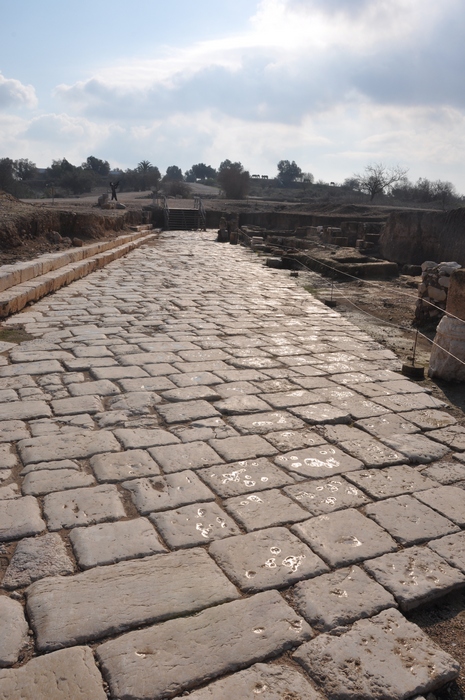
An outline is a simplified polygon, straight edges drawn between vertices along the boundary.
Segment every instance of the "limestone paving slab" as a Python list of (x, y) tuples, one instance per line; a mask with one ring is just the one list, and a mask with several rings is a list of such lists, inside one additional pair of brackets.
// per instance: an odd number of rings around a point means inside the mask
[(312, 518), (292, 527), (291, 531), (299, 537), (326, 562), (332, 567), (336, 568), (355, 563), (396, 550), (397, 546), (393, 538), (383, 529), (355, 509), (346, 509)]
[(124, 392), (155, 391), (168, 391), (175, 388), (176, 385), (165, 376), (157, 376), (155, 377), (146, 377), (139, 379), (122, 379), (118, 380), (119, 385), (121, 386)]
[(287, 587), (300, 580), (317, 576), (329, 570), (326, 564), (300, 540), (283, 527), (275, 527), (214, 542), (209, 549), (210, 554), (230, 579), (245, 592), (255, 592), (275, 588)]
[(449, 485), (465, 480), (465, 465), (454, 462), (438, 462), (422, 470), (422, 475), (438, 482), (444, 485)]
[(326, 443), (325, 439), (315, 431), (304, 429), (299, 431), (289, 430), (279, 431), (268, 433), (266, 435), (266, 439), (279, 450), (285, 452), (293, 450), (298, 450)]
[(83, 569), (110, 564), (125, 560), (143, 557), (167, 551), (159, 539), (152, 525), (147, 519), (142, 517), (133, 520), (104, 523), (84, 528), (75, 528), (70, 534), (70, 538), (76, 558)]
[(170, 432), (162, 429), (142, 428), (123, 428), (114, 430), (114, 435), (122, 444), (125, 450), (152, 447), (160, 445), (166, 445), (180, 442), (178, 438)]
[(0, 596), (0, 618), (2, 625), (2, 633), (0, 637), (0, 669), (15, 664), (18, 660), (21, 650), (25, 645), (28, 639), (28, 625), (25, 618), (22, 605), (18, 602), (4, 595)]
[(132, 499), (138, 511), (144, 515), (156, 511), (167, 510), (198, 502), (206, 502), (215, 500), (215, 495), (198, 477), (193, 471), (187, 470), (163, 476), (140, 479), (136, 479), (122, 483), (123, 488), (131, 492)]
[(358, 508), (370, 502), (370, 500), (365, 494), (340, 476), (326, 479), (299, 482), (299, 484), (285, 487), (284, 492), (315, 516), (331, 512), (345, 508)]
[(268, 456), (276, 453), (276, 448), (259, 436), (255, 435), (234, 437), (220, 439), (212, 439), (208, 441), (212, 448), (227, 462), (231, 462), (250, 459), (262, 456)]
[(116, 384), (108, 380), (100, 380), (98, 381), (89, 381), (69, 384), (68, 389), (71, 395), (76, 397), (89, 395), (102, 396), (111, 396), (120, 393), (120, 390)]
[(233, 437), (239, 435), (236, 430), (226, 423), (222, 417), (216, 417), (214, 418), (199, 419), (192, 422), (189, 426), (183, 425), (172, 426), (171, 430), (176, 436), (180, 438), (182, 442), (207, 441), (211, 439)]
[(270, 405), (256, 396), (250, 394), (246, 395), (231, 396), (215, 403), (215, 408), (223, 414), (228, 415), (237, 415), (263, 412), (270, 409)]
[(43, 401), (32, 401), (17, 401), (6, 403), (0, 403), (0, 421), (17, 420), (22, 421), (47, 417), (51, 416), (51, 410), (47, 403)]
[(214, 682), (200, 690), (194, 691), (189, 694), (189, 700), (229, 700), (234, 697), (245, 700), (264, 693), (267, 700), (324, 700), (324, 698), (301, 673), (289, 666), (281, 665), (262, 664), (258, 663), (248, 669), (234, 674), (224, 679)]
[(64, 368), (58, 360), (43, 360), (43, 361), (19, 363), (0, 367), (0, 377), (13, 377), (25, 375), (39, 375), (52, 373), (63, 372)]
[(403, 545), (409, 545), (416, 544), (452, 533), (458, 529), (451, 521), (417, 500), (412, 495), (402, 495), (395, 498), (391, 498), (366, 506), (365, 513), (391, 534), (395, 539)]
[(95, 366), (95, 363), (90, 369), (92, 376), (97, 380), (116, 380), (124, 378), (136, 378), (148, 376), (147, 372), (141, 367), (133, 365), (129, 366)]
[(46, 435), (23, 440), (18, 443), (18, 448), (22, 462), (26, 466), (33, 463), (50, 461), (50, 457), (59, 460), (90, 457), (95, 454), (106, 452), (116, 452), (121, 450), (119, 443), (110, 431), (84, 431), (74, 430), (68, 434), (56, 435)]
[(138, 449), (115, 453), (100, 454), (93, 456), (90, 461), (90, 465), (96, 477), (99, 482), (114, 482), (123, 481), (130, 478), (134, 478), (158, 475), (160, 471), (159, 467), (146, 450)]
[(100, 412), (104, 410), (103, 404), (98, 396), (90, 395), (84, 395), (86, 396), (61, 399), (52, 401), (51, 403), (55, 416), (78, 414), (85, 413), (92, 414)]
[(425, 476), (425, 472), (421, 472), (417, 469), (404, 465), (381, 469), (377, 469), (361, 470), (347, 474), (347, 479), (362, 489), (370, 496), (374, 499), (382, 499), (432, 488), (437, 485), (432, 480)]
[(169, 547), (174, 549), (187, 547), (200, 546), (217, 539), (227, 538), (239, 534), (240, 530), (234, 521), (215, 502), (189, 505), (172, 510), (152, 514), (150, 518)]
[(351, 415), (349, 411), (326, 403), (319, 403), (317, 404), (290, 408), (291, 413), (312, 425), (347, 423), (351, 422)]
[(17, 441), (29, 437), (30, 435), (29, 431), (25, 422), (20, 420), (6, 420), (0, 422), (0, 443)]
[(166, 400), (175, 402), (182, 401), (198, 400), (215, 401), (219, 400), (221, 397), (217, 391), (207, 385), (194, 385), (196, 386), (174, 389), (162, 392), (161, 396)]
[(379, 439), (388, 438), (401, 435), (407, 435), (419, 432), (420, 427), (409, 420), (410, 413), (405, 414), (385, 413), (380, 416), (362, 419), (356, 421), (355, 426), (360, 428), (370, 434)]
[(260, 529), (302, 521), (308, 517), (308, 511), (304, 510), (296, 503), (276, 489), (269, 490), (230, 498), (225, 500), (223, 504), (225, 508), (248, 532)]
[(457, 532), (457, 533), (429, 542), (428, 546), (441, 557), (452, 566), (457, 568), (465, 574), (465, 532)]
[(93, 475), (73, 469), (55, 469), (53, 470), (44, 470), (32, 471), (25, 475), (22, 486), (22, 491), (24, 495), (29, 495), (38, 496), (57, 491), (61, 491), (95, 485), (95, 480)]
[(149, 453), (162, 468), (165, 473), (170, 473), (182, 471), (189, 469), (196, 469), (222, 463), (222, 459), (206, 442), (197, 441), (178, 444), (149, 448)]
[(349, 631), (339, 636), (323, 634), (300, 647), (293, 656), (322, 689), (329, 700), (404, 700), (434, 690), (457, 677), (459, 670), (459, 664), (438, 646), (416, 625), (408, 621), (396, 609), (388, 609), (369, 619), (357, 621)]
[(449, 565), (441, 556), (428, 547), (412, 547), (399, 552), (389, 554), (364, 562), (364, 567), (379, 583), (393, 594), (402, 610), (407, 611), (465, 586), (465, 577), (463, 573), (454, 567)]
[[(181, 388), (186, 388), (196, 386), (221, 384), (222, 380), (210, 371), (194, 372), (191, 371), (183, 373), (169, 375), (169, 379), (172, 383)], [(175, 370), (171, 369), (173, 373)]]
[(465, 451), (465, 429), (461, 426), (453, 425), (451, 426), (429, 432), (429, 436), (435, 440), (446, 445), (455, 451)]
[(405, 455), (392, 449), (384, 444), (372, 438), (366, 436), (361, 439), (340, 442), (339, 445), (343, 450), (347, 452), (352, 456), (359, 459), (368, 467), (380, 467), (399, 464), (405, 461)]
[(47, 576), (64, 575), (74, 572), (74, 565), (68, 555), (63, 541), (57, 533), (48, 533), (39, 537), (25, 538), (18, 543), (2, 582), (2, 587), (9, 590), (28, 585), (34, 581)]
[(373, 401), (393, 412), (418, 411), (418, 410), (443, 408), (448, 405), (443, 402), (425, 393), (418, 393), (414, 394), (399, 394), (383, 397), (378, 397)]
[(37, 535), (45, 529), (45, 523), (42, 519), (39, 504), (36, 498), (32, 496), (25, 496), (21, 498), (2, 500), (0, 512), (0, 541), (7, 541)]
[(397, 606), (395, 599), (388, 591), (371, 578), (359, 566), (352, 566), (297, 583), (293, 590), (293, 602), (298, 610), (311, 625), (315, 629), (325, 632), (337, 627), (349, 625), (359, 619), (371, 617), (388, 608)]
[(292, 451), (285, 454), (277, 456), (274, 461), (279, 466), (294, 474), (316, 479), (330, 475), (344, 473), (353, 470), (358, 470), (363, 466), (362, 462), (348, 455), (335, 446), (327, 443), (302, 450)]
[(32, 472), (43, 470), (72, 470), (79, 471), (81, 468), (78, 462), (70, 460), (51, 460), (53, 461), (41, 462), (37, 463), (28, 465), (21, 470), (20, 475), (23, 476), (28, 474)]
[(451, 450), (444, 445), (435, 442), (424, 435), (416, 434), (410, 435), (403, 435), (396, 437), (382, 438), (383, 442), (399, 452), (407, 458), (412, 463), (428, 463), (442, 458)]
[(23, 700), (82, 700), (86, 698), (94, 700), (107, 700), (107, 695), (103, 687), (103, 681), (95, 663), (91, 649), (87, 647), (76, 647), (72, 649), (66, 649), (33, 659), (23, 666), (15, 669), (7, 669), (0, 671), (0, 700), (11, 700), (15, 698)]
[(208, 609), (188, 618), (170, 620), (162, 624), (126, 634), (116, 640), (106, 642), (97, 648), (97, 654), (114, 696), (137, 698), (141, 700), (161, 700), (229, 672), (238, 670), (272, 655), (277, 655), (312, 637), (310, 628), (283, 600), (276, 591), (269, 591), (241, 600)]
[(311, 404), (324, 403), (325, 399), (321, 396), (320, 391), (311, 391), (294, 387), (293, 390), (275, 393), (267, 393), (264, 397), (269, 404), (274, 408), (280, 409)]
[(52, 531), (97, 523), (110, 520), (115, 520), (127, 516), (117, 490), (115, 486), (110, 484), (87, 487), (52, 493), (45, 496), (44, 501), (44, 513), (47, 520), (48, 528)]
[(267, 490), (273, 488), (277, 488), (294, 483), (294, 479), (265, 458), (244, 460), (231, 464), (218, 466), (197, 471), (201, 479), (218, 495), (225, 498), (260, 490)]
[(418, 500), (437, 511), (461, 527), (465, 527), (465, 490), (455, 486), (440, 486), (440, 487), (423, 491), (414, 495)]
[(13, 452), (10, 444), (0, 444), (0, 470), (9, 469), (15, 467), (17, 464), (17, 457)]
[(438, 429), (450, 426), (456, 424), (456, 419), (452, 416), (442, 411), (431, 409), (423, 409), (425, 410), (409, 411), (405, 416), (406, 419), (416, 425), (421, 429), (426, 431)]
[(31, 622), (37, 636), (37, 646), (42, 651), (49, 651), (64, 646), (72, 646), (84, 641), (94, 640), (144, 624), (159, 622), (180, 615), (191, 613), (238, 598), (238, 592), (203, 549), (197, 548), (170, 553), (155, 555), (131, 561), (125, 561), (103, 567), (97, 567), (71, 577), (49, 578), (33, 583), (27, 590), (27, 607)]
[(242, 434), (265, 434), (269, 432), (280, 430), (297, 430), (305, 427), (304, 422), (298, 418), (284, 411), (277, 412), (262, 412), (249, 415), (232, 415), (229, 419), (229, 423)]
[(157, 411), (168, 424), (185, 422), (203, 418), (213, 417), (221, 414), (210, 404), (206, 401), (202, 400), (195, 401), (185, 401), (171, 405), (169, 404), (157, 406)]

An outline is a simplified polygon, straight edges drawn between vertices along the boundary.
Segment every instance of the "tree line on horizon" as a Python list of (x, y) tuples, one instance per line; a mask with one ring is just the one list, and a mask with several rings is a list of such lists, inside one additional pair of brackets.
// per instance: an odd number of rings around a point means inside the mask
[(262, 187), (301, 188), (307, 191), (310, 186), (322, 186), (340, 189), (341, 194), (355, 193), (368, 196), (370, 201), (382, 197), (404, 203), (440, 204), (443, 209), (449, 204), (459, 204), (464, 200), (451, 182), (420, 178), (413, 184), (407, 177), (408, 169), (399, 166), (389, 167), (382, 163), (368, 164), (363, 172), (347, 178), (341, 184), (316, 181), (311, 173), (302, 171), (295, 161), (280, 160), (277, 165), (277, 176), (273, 179), (264, 179), (250, 173), (241, 163), (224, 160), (217, 169), (203, 163), (194, 164), (190, 169), (184, 172), (176, 165), (169, 166), (162, 178), (159, 168), (147, 160), (140, 161), (134, 169), (111, 169), (109, 162), (90, 155), (80, 166), (73, 165), (65, 158), (54, 160), (48, 168), (41, 170), (29, 159), (0, 158), (0, 189), (21, 198), (78, 195), (88, 193), (97, 187), (108, 186), (110, 178), (118, 182), (120, 191), (162, 191), (165, 195), (188, 197), (190, 192), (189, 183), (197, 182), (219, 187), (227, 199), (244, 199), (249, 192), (252, 183), (260, 182)]

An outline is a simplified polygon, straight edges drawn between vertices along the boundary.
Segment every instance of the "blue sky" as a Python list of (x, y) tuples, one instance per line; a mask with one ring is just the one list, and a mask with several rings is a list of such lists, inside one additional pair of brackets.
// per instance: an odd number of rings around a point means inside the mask
[(93, 154), (124, 170), (147, 158), (163, 172), (173, 163), (185, 170), (198, 161), (217, 167), (223, 159), (240, 160), (250, 172), (274, 176), (279, 159), (295, 160), (304, 171), (313, 173), (316, 179), (339, 182), (375, 162), (408, 167), (410, 180), (420, 177), (453, 181), (460, 192), (465, 192), (465, 43), (463, 39), (465, 4), (462, 0), (346, 0), (173, 0), (164, 3), (153, 0), (99, 0), (68, 3), (61, 0), (0, 0), (2, 22), (0, 52), (0, 157), (29, 158), (43, 168), (62, 156), (77, 165)]

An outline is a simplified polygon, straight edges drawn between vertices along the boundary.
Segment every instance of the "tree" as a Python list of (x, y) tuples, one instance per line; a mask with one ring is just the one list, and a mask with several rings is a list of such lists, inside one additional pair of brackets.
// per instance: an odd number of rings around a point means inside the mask
[(173, 181), (182, 182), (184, 179), (182, 171), (178, 166), (173, 165), (168, 167), (164, 176), (163, 181)]
[(16, 192), (14, 176), (14, 161), (9, 158), (0, 158), (0, 189), (1, 189), (12, 194)]
[(367, 165), (363, 174), (354, 174), (354, 176), (359, 182), (359, 189), (364, 192), (370, 195), (371, 202), (377, 194), (386, 193), (390, 191), (393, 185), (403, 181), (408, 170), (398, 165), (390, 168), (382, 163), (377, 164), (371, 164)]
[[(140, 162), (135, 170), (139, 174), (139, 178), (136, 178), (136, 188), (143, 190), (151, 189), (156, 189), (161, 178), (161, 174), (157, 166), (153, 166), (147, 159)], [(126, 171), (127, 173), (131, 173), (131, 171)]]
[(86, 161), (86, 162), (82, 164), (82, 168), (86, 170), (90, 170), (96, 174), (102, 176), (108, 176), (110, 170), (110, 166), (108, 161), (104, 161), (93, 156), (89, 156)]
[(36, 164), (31, 161), (27, 159), (20, 159), (14, 161), (14, 171), (15, 177), (19, 180), (23, 182), (30, 179), (34, 178), (37, 174), (37, 169)]
[(200, 163), (192, 166), (190, 170), (186, 171), (185, 176), (186, 182), (194, 182), (198, 179), (201, 180), (212, 179), (216, 178), (217, 172), (212, 166), (208, 166), (204, 163)]
[(293, 181), (297, 178), (301, 177), (302, 171), (300, 167), (293, 160), (292, 163), (288, 160), (280, 160), (277, 166), (278, 170), (278, 179), (284, 187), (290, 186)]
[(440, 201), (443, 211), (445, 208), (447, 203), (449, 203), (453, 198), (457, 196), (457, 193), (454, 186), (451, 182), (438, 180), (432, 183), (432, 190), (434, 198), (435, 199)]
[(231, 199), (243, 199), (246, 195), (248, 191), (250, 179), (249, 171), (245, 171), (243, 165), (239, 162), (233, 162), (226, 160), (220, 164), (218, 171), (218, 182), (225, 194), (226, 198)]

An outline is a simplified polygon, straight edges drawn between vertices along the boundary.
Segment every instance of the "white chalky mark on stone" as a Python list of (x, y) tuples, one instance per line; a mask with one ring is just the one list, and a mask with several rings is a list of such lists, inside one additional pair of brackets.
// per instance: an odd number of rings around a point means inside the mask
[(227, 525), (224, 519), (220, 517), (217, 517), (216, 520), (219, 525), (223, 528), (226, 528), (227, 526)]
[(351, 486), (352, 487), (348, 487), (346, 493), (347, 491), (347, 494), (356, 496), (358, 495), (358, 491), (355, 487)]
[(265, 684), (259, 683), (257, 683), (253, 690), (253, 693), (258, 695), (263, 693), (267, 691), (269, 688), (270, 687)]
[(268, 482), (269, 478), (268, 480), (268, 477), (261, 477), (260, 481), (266, 483), (264, 482)]
[(141, 653), (137, 652), (135, 652), (135, 655), (138, 657), (142, 658), (146, 658), (146, 654)]
[(281, 549), (279, 547), (273, 546), (275, 547), (271, 547), (270, 550), (271, 554), (275, 555), (279, 555), (281, 553)]
[(278, 567), (277, 566), (275, 558), (269, 558), (265, 563), (265, 567), (269, 569), (273, 569)]
[(252, 487), (255, 486), (256, 482), (254, 481), (245, 480), (244, 483), (244, 485), (248, 487)]
[(348, 594), (346, 590), (342, 589), (336, 589), (338, 588), (330, 590), (330, 593), (339, 597), (347, 598), (348, 596)]
[(335, 505), (337, 501), (338, 500), (334, 497), (329, 497), (325, 499), (325, 503), (329, 505)]
[(206, 510), (201, 508), (199, 508), (197, 512), (197, 517), (204, 517), (206, 514)]
[(294, 574), (298, 569), (301, 564), (303, 559), (305, 559), (305, 555), (300, 555), (298, 556), (289, 556), (282, 561), (282, 565), (286, 567), (286, 568), (290, 568)]
[(258, 628), (254, 628), (253, 632), (256, 634), (261, 634), (265, 631), (264, 628), (260, 627), (256, 627)]
[(352, 535), (342, 537), (339, 541), (341, 543), (345, 543), (349, 544), (354, 547), (357, 547), (362, 546), (362, 542)]
[(303, 621), (304, 620), (301, 619), (297, 620), (293, 620), (289, 621), (290, 627), (290, 629), (294, 630), (299, 633), (302, 629), (303, 625)]
[(245, 469), (241, 469), (232, 472), (228, 474), (223, 474), (223, 482), (221, 483), (225, 484), (229, 482), (237, 482), (241, 481), (239, 475), (244, 472), (245, 472)]
[(254, 571), (246, 571), (246, 578), (250, 579), (256, 576), (256, 572)]

